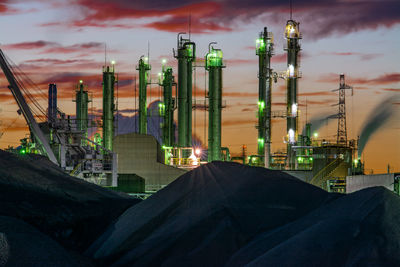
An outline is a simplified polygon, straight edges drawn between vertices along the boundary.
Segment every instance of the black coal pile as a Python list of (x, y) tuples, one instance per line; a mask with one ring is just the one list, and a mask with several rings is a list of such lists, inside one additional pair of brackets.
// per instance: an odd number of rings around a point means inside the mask
[(216, 162), (199, 167), (191, 172), (185, 174), (150, 198), (128, 209), (85, 253), (102, 264), (116, 266), (239, 266), (247, 265), (262, 266), (331, 266), (400, 265), (400, 198), (383, 188), (371, 188), (348, 195), (332, 194), (310, 185), (279, 171), (274, 171), (231, 163)]
[[(0, 150), (0, 264), (6, 262), (8, 266), (13, 266), (13, 262), (29, 262), (28, 253), (22, 249), (18, 249), (23, 242), (23, 235), (27, 236), (23, 248), (31, 247), (32, 253), (37, 252), (36, 258), (32, 259), (33, 265), (58, 266), (63, 264), (50, 264), (57, 262), (68, 262), (63, 254), (69, 254), (72, 263), (77, 256), (79, 262), (86, 259), (80, 257), (81, 253), (104, 232), (111, 223), (128, 208), (140, 201), (67, 175), (62, 170), (42, 156), (32, 155), (15, 155)], [(13, 229), (9, 228), (13, 219), (19, 228)], [(46, 258), (50, 259), (39, 264), (40, 260)], [(18, 264), (22, 266), (29, 266), (29, 264)], [(44, 241), (38, 243), (39, 239)], [(53, 244), (58, 242), (58, 246)]]

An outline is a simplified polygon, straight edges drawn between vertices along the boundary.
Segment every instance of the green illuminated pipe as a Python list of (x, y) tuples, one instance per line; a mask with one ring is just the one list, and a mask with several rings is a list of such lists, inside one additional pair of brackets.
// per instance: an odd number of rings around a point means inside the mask
[(271, 124), (271, 105), (272, 73), (270, 61), (273, 54), (273, 39), (272, 34), (267, 32), (267, 28), (265, 27), (263, 32), (260, 33), (260, 36), (256, 43), (256, 53), (259, 57), (259, 72), (258, 76), (259, 80), (259, 89), (258, 112), (258, 154), (260, 157), (264, 157), (265, 167), (269, 168), (270, 164)]
[(174, 82), (174, 77), (172, 74), (173, 72), (171, 67), (163, 67), (163, 71), (161, 79), (161, 84), (163, 87), (163, 101), (160, 105), (160, 114), (164, 120), (162, 128), (163, 136), (162, 134), (163, 141), (163, 145), (170, 147), (174, 145), (175, 139), (175, 130), (173, 125), (174, 111), (174, 105), (172, 95), (172, 89)]
[(89, 120), (88, 115), (88, 106), (89, 100), (88, 95), (88, 91), (84, 90), (84, 85), (82, 80), (81, 80), (78, 86), (78, 90), (76, 92), (76, 100), (75, 98), (76, 106), (76, 113), (77, 129), (82, 131), (84, 132), (84, 136), (87, 137), (88, 121)]
[(209, 122), (208, 155), (208, 162), (219, 160), (221, 160), (221, 121), (222, 99), (222, 68), (224, 68), (222, 51), (219, 49), (215, 49), (211, 46), (212, 42), (209, 46), (209, 51), (205, 58), (206, 63), (205, 67), (209, 74), (209, 89), (208, 93), (209, 103)]
[(192, 76), (193, 68), (192, 64), (195, 59), (195, 51), (196, 47), (194, 42), (191, 43), (189, 39), (184, 39), (180, 36), (181, 32), (178, 36), (178, 42), (177, 53), (176, 57), (178, 61), (178, 146), (183, 147), (190, 147), (192, 144)]
[(288, 161), (288, 165), (289, 169), (293, 169), (295, 165), (295, 158), (294, 151), (290, 148), (295, 145), (296, 145), (297, 141), (298, 127), (298, 122), (297, 81), (299, 77), (299, 73), (298, 56), (300, 49), (299, 39), (301, 39), (301, 35), (299, 31), (299, 23), (293, 20), (289, 20), (286, 25), (285, 36), (287, 40), (287, 45), (285, 49), (287, 52), (287, 72), (286, 76), (287, 88), (287, 125), (288, 145), (287, 149)]
[(139, 59), (139, 64), (136, 69), (139, 70), (139, 133), (142, 134), (147, 134), (147, 92), (148, 76), (148, 72), (151, 68), (150, 64), (148, 62), (148, 58), (143, 58), (143, 56)]
[(113, 151), (114, 124), (114, 113), (115, 109), (114, 102), (114, 86), (116, 81), (114, 73), (114, 65), (110, 66), (112, 67), (108, 66), (103, 67), (103, 126), (103, 146), (107, 149)]

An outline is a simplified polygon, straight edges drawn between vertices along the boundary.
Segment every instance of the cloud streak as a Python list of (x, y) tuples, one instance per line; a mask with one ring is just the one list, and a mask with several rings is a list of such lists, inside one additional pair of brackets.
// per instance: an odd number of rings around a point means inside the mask
[[(273, 22), (272, 24), (276, 26), (283, 16), (288, 16), (289, 10), (289, 3), (276, 0), (265, 1), (259, 0), (246, 1), (236, 0), (203, 1), (199, 0), (181, 1), (176, 0), (166, 1), (157, 0), (149, 2), (122, 0), (109, 1), (103, 0), (71, 0), (70, 4), (77, 7), (81, 11), (78, 18), (63, 23), (57, 22), (50, 22), (42, 26), (66, 25), (79, 28), (86, 27), (105, 27), (130, 28), (139, 27), (150, 28), (162, 31), (173, 32), (187, 30), (189, 13), (191, 15), (192, 27), (192, 32), (199, 33), (205, 33), (225, 31), (231, 31), (237, 28), (238, 23), (246, 23), (252, 20), (263, 18)], [(398, 12), (400, 8), (400, 2), (396, 0), (372, 1), (352, 1), (330, 0), (319, 1), (307, 0), (301, 0), (294, 2), (294, 18), (300, 21), (305, 25), (304, 32), (309, 38), (318, 39), (337, 34), (345, 34), (362, 30), (373, 30), (379, 27), (385, 27), (389, 28), (400, 23)], [(137, 22), (143, 18), (151, 18), (152, 22)]]
[(64, 54), (81, 53), (84, 51), (92, 53), (104, 53), (104, 43), (95, 42), (79, 43), (65, 46), (60, 44), (56, 42), (52, 42), (41, 40), (36, 41), (26, 42), (8, 44), (1, 46), (5, 49), (12, 50), (40, 50), (40, 54)]

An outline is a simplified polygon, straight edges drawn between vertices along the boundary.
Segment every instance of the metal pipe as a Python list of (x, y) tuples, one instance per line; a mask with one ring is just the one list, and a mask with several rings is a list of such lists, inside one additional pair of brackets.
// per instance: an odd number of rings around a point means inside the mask
[(219, 160), (221, 160), (221, 121), (222, 99), (222, 68), (224, 68), (223, 61), (222, 51), (219, 49), (215, 49), (210, 46), (214, 43), (209, 43), (209, 51), (206, 56), (205, 59), (206, 62), (205, 67), (209, 74), (209, 89), (208, 93), (209, 103), (209, 127), (208, 150), (208, 162)]
[(163, 145), (170, 147), (174, 145), (175, 140), (175, 136), (173, 124), (174, 110), (174, 105), (172, 97), (172, 89), (174, 81), (173, 82), (174, 78), (172, 74), (172, 67), (167, 67), (163, 70), (162, 81), (161, 85), (163, 86), (163, 103), (159, 103), (161, 104), (160, 110), (163, 117), (162, 135), (163, 141)]
[(114, 125), (114, 113), (115, 109), (114, 102), (114, 86), (116, 82), (114, 72), (114, 65), (110, 66), (104, 66), (103, 69), (103, 146), (112, 152), (113, 150)]
[[(88, 92), (84, 89), (84, 85), (82, 80), (81, 80), (77, 87), (79, 88), (76, 92), (76, 99), (75, 97), (76, 105), (76, 113), (77, 129), (83, 131), (85, 137), (87, 137), (88, 123), (89, 118), (88, 117), (88, 102), (89, 104)], [(82, 141), (82, 145), (83, 144), (87, 143), (83, 140)]]
[(189, 39), (184, 39), (180, 37), (181, 32), (179, 35), (178, 33), (177, 53), (175, 56), (178, 61), (178, 146), (183, 147), (188, 147), (192, 145), (191, 139), (192, 135), (192, 71), (193, 67), (192, 64), (195, 59), (195, 43), (190, 41)]
[(139, 60), (139, 64), (136, 69), (139, 70), (139, 133), (142, 134), (147, 134), (147, 92), (148, 76), (148, 72), (151, 68), (150, 64), (148, 62), (148, 57), (147, 60), (142, 55)]
[(57, 117), (57, 88), (56, 84), (49, 84), (48, 97), (48, 121), (50, 122), (54, 122), (54, 121)]
[(272, 33), (267, 32), (267, 27), (264, 27), (264, 31), (260, 33), (260, 36), (256, 43), (256, 53), (259, 57), (259, 74), (258, 72), (259, 83), (258, 116), (258, 154), (260, 158), (264, 157), (264, 166), (269, 169), (270, 163), (271, 153), (270, 149), (271, 137), (271, 100), (272, 92), (271, 94), (273, 75), (270, 62), (273, 54), (273, 40)]
[(301, 35), (299, 31), (299, 23), (293, 20), (288, 20), (286, 25), (285, 36), (287, 43), (286, 47), (283, 49), (287, 51), (287, 71), (286, 75), (287, 91), (287, 133), (288, 137), (287, 150), (288, 161), (287, 162), (287, 167), (292, 170), (295, 166), (295, 162), (296, 160), (294, 152), (291, 147), (297, 144), (297, 140), (298, 128), (297, 126), (298, 122), (297, 81), (299, 77), (299, 73), (298, 56), (300, 49), (299, 39), (301, 39)]

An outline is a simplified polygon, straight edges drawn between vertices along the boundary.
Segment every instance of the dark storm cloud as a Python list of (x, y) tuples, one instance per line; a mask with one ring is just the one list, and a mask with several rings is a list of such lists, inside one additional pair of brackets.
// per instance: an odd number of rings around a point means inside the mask
[[(267, 0), (268, 1), (256, 0), (245, 1), (241, 0), (227, 0), (205, 1), (196, 0), (184, 1), (163, 1), (159, 0), (153, 1), (138, 1), (118, 0), (114, 1), (98, 0), (71, 0), (73, 4), (78, 5), (83, 13), (83, 18), (71, 22), (72, 26), (81, 27), (89, 26), (100, 27), (136, 27), (127, 22), (119, 23), (114, 20), (151, 17), (158, 18), (154, 21), (140, 26), (163, 31), (173, 31), (186, 30), (189, 14), (191, 14), (192, 22), (192, 31), (201, 33), (219, 31), (230, 31), (236, 28), (236, 22), (243, 23), (262, 16), (268, 18), (269, 23), (281, 24), (283, 16), (288, 18), (289, 10), (289, 1)], [(345, 34), (356, 31), (369, 29), (373, 30), (379, 27), (390, 27), (400, 22), (399, 12), (400, 8), (400, 1), (396, 0), (374, 1), (352, 1), (330, 0), (319, 1), (313, 0), (299, 0), (293, 2), (294, 18), (302, 22), (304, 34), (309, 38), (317, 39), (335, 34)]]

